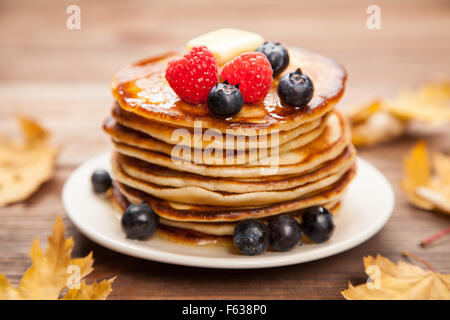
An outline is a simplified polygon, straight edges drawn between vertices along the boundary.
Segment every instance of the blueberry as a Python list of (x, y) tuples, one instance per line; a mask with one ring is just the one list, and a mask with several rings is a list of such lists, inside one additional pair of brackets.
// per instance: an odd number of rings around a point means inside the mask
[(109, 174), (106, 170), (95, 170), (91, 177), (91, 181), (93, 188), (94, 192), (98, 194), (104, 193), (108, 191), (112, 185), (112, 180)]
[(333, 220), (333, 216), (330, 211), (325, 208), (321, 206), (314, 206), (308, 208), (303, 212), (302, 217), (302, 221), (301, 225), (303, 232), (312, 242), (317, 243), (322, 243), (328, 240), (331, 236), (335, 226)]
[(312, 82), (308, 76), (303, 74), (299, 67), (295, 72), (286, 74), (281, 78), (278, 84), (277, 90), (279, 96), (283, 103), (291, 106), (298, 107), (306, 105), (311, 99), (313, 95), (314, 91), (314, 87)]
[(125, 233), (127, 238), (131, 239), (135, 239), (144, 240), (148, 238), (153, 235), (157, 228), (158, 224), (159, 218), (154, 212), (150, 206), (145, 203), (138, 205), (130, 204), (124, 212), (121, 221), (122, 228)]
[(230, 117), (235, 115), (239, 113), (242, 108), (244, 100), (242, 95), (239, 89), (239, 84), (234, 86), (225, 81), (224, 83), (220, 83), (215, 85), (210, 91), (208, 95), (207, 102), (208, 108), (214, 115), (222, 117)]
[(300, 226), (296, 220), (291, 216), (287, 214), (276, 216), (269, 221), (270, 244), (274, 250), (279, 251), (286, 251), (290, 250), (297, 245), (301, 245), (301, 238), (302, 234)]
[(248, 219), (241, 222), (235, 227), (233, 237), (234, 244), (239, 250), (239, 251), (245, 255), (258, 255), (264, 252), (268, 248), (269, 244), (269, 230), (267, 226), (262, 222), (258, 220), (254, 219)]
[(270, 41), (266, 41), (258, 47), (256, 51), (262, 53), (266, 56), (270, 63), (272, 67), (273, 73), (273, 77), (275, 77), (279, 74), (286, 69), (289, 63), (289, 55), (287, 50), (281, 43), (277, 42)]

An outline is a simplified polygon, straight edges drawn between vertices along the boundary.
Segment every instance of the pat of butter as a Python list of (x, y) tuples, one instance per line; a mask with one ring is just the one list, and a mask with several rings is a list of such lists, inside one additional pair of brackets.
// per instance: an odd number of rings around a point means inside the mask
[(187, 50), (189, 50), (193, 47), (197, 46), (204, 45), (215, 55), (220, 65), (224, 64), (242, 53), (247, 52), (255, 51), (260, 44), (264, 42), (263, 37), (255, 33), (229, 28), (224, 28), (204, 34), (189, 41), (187, 45)]

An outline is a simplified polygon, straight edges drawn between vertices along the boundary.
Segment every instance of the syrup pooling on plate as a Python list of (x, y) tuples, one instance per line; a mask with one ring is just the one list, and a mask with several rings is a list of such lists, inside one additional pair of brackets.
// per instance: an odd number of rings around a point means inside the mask
[(143, 60), (128, 67), (119, 72), (113, 80), (112, 85), (113, 94), (122, 108), (152, 120), (174, 125), (192, 127), (195, 121), (201, 121), (204, 127), (223, 131), (227, 129), (234, 129), (238, 130), (270, 128), (284, 130), (288, 130), (298, 126), (303, 123), (320, 117), (331, 109), (339, 99), (344, 90), (346, 75), (345, 71), (336, 61), (302, 49), (290, 49), (291, 62), (285, 72), (293, 72), (300, 66), (303, 72), (309, 75), (315, 86), (315, 94), (307, 106), (299, 107), (293, 107), (282, 105), (277, 93), (277, 83), (279, 79), (275, 78), (269, 92), (262, 102), (255, 104), (245, 104), (239, 114), (233, 117), (225, 119), (219, 119), (211, 115), (206, 104), (192, 105), (181, 100), (170, 87), (164, 77), (164, 72), (168, 61), (179, 55), (171, 53), (152, 59)]

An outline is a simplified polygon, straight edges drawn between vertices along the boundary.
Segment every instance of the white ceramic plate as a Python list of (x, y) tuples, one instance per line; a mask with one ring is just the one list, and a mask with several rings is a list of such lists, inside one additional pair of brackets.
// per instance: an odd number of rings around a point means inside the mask
[(315, 260), (336, 254), (357, 246), (377, 233), (387, 222), (392, 212), (394, 205), (394, 196), (392, 188), (386, 178), (374, 167), (362, 159), (358, 159), (358, 172), (351, 184), (343, 199), (341, 209), (335, 220), (336, 228), (332, 237), (328, 242), (321, 244), (306, 244), (287, 252), (274, 252), (270, 251), (258, 256), (246, 256), (230, 252), (229, 248), (224, 247), (184, 245), (155, 237), (146, 241), (138, 241), (126, 239), (121, 229), (119, 217), (108, 200), (101, 198), (92, 192), (90, 177), (95, 169), (109, 169), (109, 154), (102, 154), (84, 163), (74, 171), (65, 184), (62, 194), (63, 203), (66, 211), (71, 220), (82, 233), (93, 241), (112, 250), (135, 257), (162, 262), (182, 265), (213, 268), (261, 268), (290, 265)]

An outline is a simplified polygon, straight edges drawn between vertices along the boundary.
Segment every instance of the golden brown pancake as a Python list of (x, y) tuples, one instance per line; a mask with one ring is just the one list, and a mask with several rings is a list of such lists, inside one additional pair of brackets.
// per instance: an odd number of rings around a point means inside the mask
[[(191, 230), (203, 233), (210, 235), (223, 236), (232, 236), (234, 229), (238, 222), (227, 223), (225, 222), (221, 223), (195, 222), (183, 222), (168, 220), (160, 217), (160, 223), (164, 225), (183, 229), (187, 230)], [(322, 205), (329, 210), (334, 214), (337, 214), (338, 210), (340, 207), (340, 201), (336, 201)], [(293, 212), (292, 215), (297, 221), (301, 222), (301, 216), (304, 210), (298, 210), (300, 211)], [(270, 217), (261, 219), (262, 221), (267, 223)]]
[(187, 245), (206, 246), (215, 246), (228, 247), (235, 252), (233, 245), (232, 236), (220, 236), (208, 234), (192, 230), (184, 229), (170, 226), (162, 224), (160, 224), (157, 231), (156, 230), (156, 235), (163, 239)]
[(208, 205), (233, 207), (244, 206), (260, 206), (283, 202), (302, 197), (325, 189), (340, 179), (347, 172), (347, 168), (336, 173), (315, 181), (304, 184), (290, 189), (273, 191), (246, 192), (242, 190), (243, 193), (232, 193), (208, 190), (197, 186), (190, 186), (178, 188), (163, 186), (153, 183), (143, 181), (130, 176), (124, 172), (116, 157), (112, 158), (112, 175), (115, 180), (130, 187), (140, 190), (151, 195), (165, 200), (189, 204)]
[(356, 155), (355, 149), (350, 145), (336, 158), (325, 163), (300, 176), (294, 175), (259, 177), (245, 180), (241, 179), (212, 178), (170, 169), (145, 162), (141, 160), (119, 154), (119, 153), (114, 154), (118, 162), (126, 174), (140, 180), (165, 186), (174, 187), (180, 187), (195, 186), (214, 191), (220, 191), (233, 193), (281, 190), (289, 189), (315, 181), (343, 170), (347, 170), (354, 162)]
[[(160, 218), (160, 224), (190, 231), (195, 231), (204, 234), (220, 236), (232, 236), (234, 229), (238, 222), (221, 222), (217, 223), (203, 222), (186, 222), (174, 221), (163, 218)], [(127, 208), (130, 203), (126, 197), (122, 194), (117, 186), (113, 186), (112, 202), (117, 205), (116, 206), (120, 215)], [(336, 214), (340, 206), (340, 201), (335, 201), (327, 204), (323, 205), (334, 214)], [(301, 223), (301, 216), (303, 209), (292, 213), (294, 217)], [(263, 221), (267, 221), (269, 219), (264, 217)]]
[(272, 151), (281, 153), (296, 149), (313, 141), (320, 136), (326, 126), (326, 121), (322, 122), (319, 126), (304, 134), (300, 135), (295, 138), (276, 148), (264, 148), (248, 150), (234, 151), (234, 149), (228, 150), (223, 150), (220, 148), (213, 147), (206, 149), (196, 149), (184, 146), (180, 147), (169, 144), (142, 133), (119, 124), (112, 118), (107, 118), (104, 123), (103, 128), (116, 142), (148, 150), (162, 153), (169, 156), (173, 156), (181, 160), (190, 161), (193, 159), (198, 163), (217, 165), (227, 165), (246, 164), (257, 161), (262, 157), (266, 157), (271, 155)]
[[(194, 141), (194, 129), (186, 127), (173, 127), (150, 120), (136, 114), (123, 110), (116, 102), (112, 110), (112, 116), (117, 122), (127, 128), (130, 128), (143, 133), (168, 144), (176, 144), (205, 149), (206, 148), (212, 148), (232, 150), (239, 150), (269, 147), (282, 145), (291, 140), (316, 128), (323, 122), (326, 115), (322, 118), (307, 122), (291, 130), (285, 131), (274, 129), (258, 130), (258, 136), (234, 135), (231, 132), (227, 134), (218, 133), (209, 129), (197, 130), (206, 137), (210, 136), (210, 138), (200, 141)], [(177, 135), (180, 129), (184, 132), (188, 132), (190, 138), (186, 141)], [(110, 126), (111, 120), (104, 120)], [(273, 136), (275, 141), (271, 140)]]
[(346, 73), (342, 66), (330, 58), (302, 49), (289, 49), (290, 63), (285, 73), (301, 68), (303, 72), (309, 76), (314, 84), (314, 94), (307, 106), (297, 107), (283, 106), (277, 94), (277, 78), (273, 82), (272, 87), (263, 101), (256, 104), (244, 105), (239, 114), (233, 117), (225, 119), (219, 119), (212, 115), (205, 104), (192, 105), (181, 100), (170, 87), (164, 77), (166, 67), (169, 60), (180, 56), (180, 53), (170, 53), (140, 61), (129, 66), (119, 72), (113, 79), (111, 86), (112, 91), (115, 98), (123, 109), (132, 112), (148, 119), (177, 127), (193, 127), (196, 121), (201, 121), (203, 127), (225, 133), (227, 129), (233, 129), (235, 135), (259, 135), (255, 130), (268, 129), (290, 130), (302, 124), (320, 118), (332, 109), (343, 93), (345, 87)]
[(115, 142), (114, 145), (116, 151), (122, 154), (143, 160), (150, 163), (176, 170), (188, 172), (204, 176), (215, 177), (255, 177), (275, 175), (281, 175), (298, 174), (306, 172), (317, 166), (335, 158), (350, 144), (350, 133), (348, 125), (342, 116), (335, 111), (327, 120), (326, 126), (323, 132), (317, 139), (310, 143), (297, 149), (279, 154), (279, 166), (270, 161), (265, 165), (237, 165), (221, 166), (200, 164), (174, 159), (164, 154), (131, 146), (124, 144)]
[(187, 205), (156, 198), (146, 193), (119, 183), (117, 185), (121, 192), (130, 202), (135, 203), (147, 202), (159, 216), (169, 220), (178, 221), (203, 222), (224, 222), (237, 221), (252, 218), (262, 218), (303, 209), (315, 205), (321, 205), (340, 200), (346, 189), (356, 172), (356, 164), (342, 177), (327, 189), (315, 194), (284, 202), (263, 207), (253, 208), (243, 208), (199, 205)]

